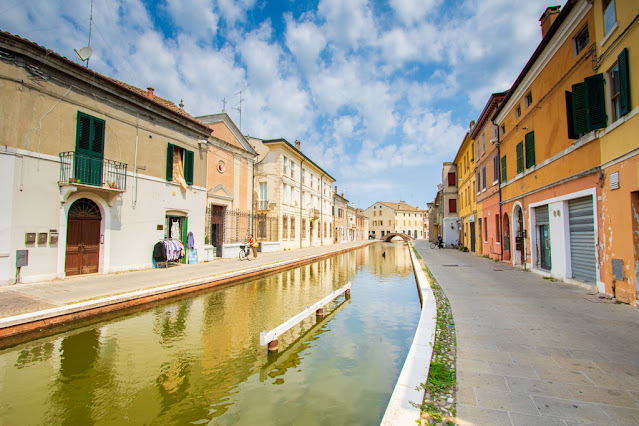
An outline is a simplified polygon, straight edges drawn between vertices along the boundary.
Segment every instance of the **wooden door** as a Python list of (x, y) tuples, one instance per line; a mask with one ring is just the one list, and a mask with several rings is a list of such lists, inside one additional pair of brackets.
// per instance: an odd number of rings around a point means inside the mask
[(99, 209), (95, 203), (86, 199), (82, 199), (75, 202), (71, 207), (68, 220), (65, 265), (65, 272), (67, 276), (74, 275), (92, 273), (98, 273), (101, 218)]

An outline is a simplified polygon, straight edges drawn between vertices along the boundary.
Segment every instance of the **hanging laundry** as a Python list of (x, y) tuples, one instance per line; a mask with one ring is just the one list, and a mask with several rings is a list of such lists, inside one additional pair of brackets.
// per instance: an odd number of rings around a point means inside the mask
[(187, 246), (189, 249), (193, 249), (194, 247), (194, 236), (192, 232), (190, 231), (189, 230), (187, 237)]
[(170, 230), (170, 238), (175, 239), (180, 239), (180, 227), (179, 220), (177, 219), (173, 219), (172, 222)]

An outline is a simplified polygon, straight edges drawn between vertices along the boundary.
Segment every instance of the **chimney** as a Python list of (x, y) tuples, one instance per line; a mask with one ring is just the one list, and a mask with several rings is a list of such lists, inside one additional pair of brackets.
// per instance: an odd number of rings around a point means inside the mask
[(301, 142), (299, 140), (295, 140), (295, 146), (297, 150), (301, 152)]
[(151, 86), (147, 87), (147, 97), (152, 100), (153, 98), (154, 100), (154, 90)]
[(546, 9), (539, 20), (541, 22), (542, 40), (546, 35), (560, 12), (560, 6), (551, 6), (546, 8)]

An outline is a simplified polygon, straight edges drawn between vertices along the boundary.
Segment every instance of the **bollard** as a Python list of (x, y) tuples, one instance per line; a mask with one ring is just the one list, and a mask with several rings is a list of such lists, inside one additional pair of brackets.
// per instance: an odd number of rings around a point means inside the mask
[(350, 299), (351, 295), (351, 291), (350, 288), (348, 289), (346, 289), (345, 294), (344, 292), (345, 298), (346, 300)]
[(318, 309), (317, 308), (316, 315), (317, 317), (321, 317), (324, 316), (324, 308), (322, 307)]
[(277, 339), (275, 339), (268, 343), (268, 351), (271, 352), (277, 352), (279, 347), (279, 343)]

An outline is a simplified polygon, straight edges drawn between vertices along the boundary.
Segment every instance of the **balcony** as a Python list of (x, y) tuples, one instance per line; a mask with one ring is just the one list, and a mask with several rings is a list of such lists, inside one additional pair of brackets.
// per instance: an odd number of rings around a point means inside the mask
[(270, 210), (269, 208), (269, 204), (267, 200), (259, 200), (257, 203), (257, 210), (260, 211), (266, 211)]
[(105, 195), (110, 204), (118, 195), (126, 191), (126, 180), (127, 164), (75, 152), (70, 151), (60, 153), (60, 178), (59, 185), (66, 188), (67, 195), (81, 188)]
[(315, 220), (319, 219), (320, 213), (319, 209), (318, 209), (312, 208), (314, 209), (309, 209), (309, 215), (311, 219), (311, 220)]

